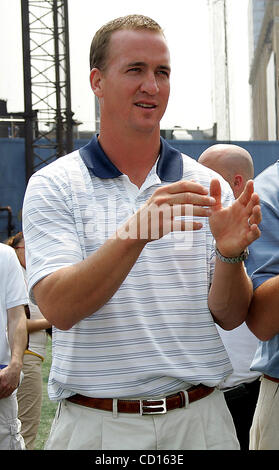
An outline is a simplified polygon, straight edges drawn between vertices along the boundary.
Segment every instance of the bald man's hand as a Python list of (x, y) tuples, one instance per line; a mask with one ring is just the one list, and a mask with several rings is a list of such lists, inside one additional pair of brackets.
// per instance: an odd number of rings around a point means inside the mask
[(261, 213), (259, 196), (254, 191), (254, 185), (252, 180), (248, 181), (243, 192), (230, 207), (223, 208), (221, 201), (221, 188), (219, 180), (215, 179), (211, 181), (210, 191), (210, 195), (216, 200), (216, 204), (211, 207), (212, 214), (209, 218), (210, 226), (218, 248), (222, 255), (226, 257), (234, 257), (239, 256), (242, 251), (260, 236), (260, 230), (258, 226), (261, 220)]

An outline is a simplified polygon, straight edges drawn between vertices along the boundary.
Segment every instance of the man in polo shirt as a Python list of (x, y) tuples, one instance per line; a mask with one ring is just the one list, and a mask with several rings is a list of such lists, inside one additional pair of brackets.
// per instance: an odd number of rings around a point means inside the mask
[(230, 187), (220, 176), (169, 146), (160, 136), (160, 121), (166, 109), (170, 88), (170, 57), (163, 30), (151, 19), (137, 14), (113, 20), (98, 31), (92, 41), (90, 57), (90, 83), (100, 105), (100, 132), (86, 146), (39, 171), (30, 180), (24, 202), (24, 233), (26, 245), (29, 286), (42, 312), (53, 326), (53, 359), (49, 382), (50, 399), (61, 401), (46, 449), (239, 449), (232, 420), (222, 394), (216, 387), (231, 371), (231, 364), (216, 328), (215, 322), (228, 329), (238, 326), (245, 318), (252, 294), (252, 286), (243, 266), (247, 246), (261, 235), (258, 226), (261, 216), (258, 196), (253, 191), (253, 181), (249, 182), (240, 198), (234, 203)]
[(279, 178), (279, 160), (266, 169), (255, 178), (255, 186), (260, 197), (262, 210), (262, 220), (261, 225), (262, 237), (251, 246), (251, 254), (247, 263), (247, 269), (253, 281), (254, 293), (247, 319), (247, 324), (253, 333), (261, 340), (254, 358), (251, 369), (262, 373), (259, 397), (250, 434), (250, 450), (278, 450), (279, 446), (279, 318), (278, 313), (279, 269), (278, 247), (279, 239), (279, 188), (278, 184)]

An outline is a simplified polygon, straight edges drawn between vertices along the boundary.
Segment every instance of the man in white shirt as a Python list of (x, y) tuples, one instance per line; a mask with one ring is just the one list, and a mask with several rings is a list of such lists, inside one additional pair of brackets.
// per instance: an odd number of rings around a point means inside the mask
[(21, 450), (25, 449), (24, 441), (20, 433), (20, 422), (17, 416), (18, 410), (16, 391), (19, 384), (23, 360), (23, 356), (27, 343), (27, 335), (26, 318), (24, 306), (28, 304), (27, 294), (25, 284), (21, 267), (15, 254), (13, 249), (1, 243), (0, 246), (0, 290), (1, 294), (0, 317), (0, 450)]
[(29, 286), (43, 314), (53, 326), (53, 359), (49, 382), (50, 397), (61, 402), (46, 449), (239, 449), (232, 420), (222, 393), (215, 388), (231, 371), (231, 365), (214, 322), (230, 330), (243, 322), (251, 299), (252, 286), (244, 268), (247, 246), (260, 235), (257, 225), (261, 218), (259, 202), (250, 180), (242, 196), (235, 202), (229, 185), (218, 175), (172, 148), (160, 136), (160, 121), (166, 109), (170, 90), (170, 55), (163, 31), (155, 21), (139, 14), (112, 20), (99, 30), (92, 41), (90, 59), (90, 84), (100, 103), (100, 135), (94, 137), (85, 147), (55, 162), (34, 175), (28, 184), (23, 212)]
[[(217, 326), (219, 332), (225, 347), (229, 355), (233, 368), (233, 372), (218, 386), (225, 392), (225, 398), (235, 423), (237, 434), (242, 450), (249, 450), (249, 435), (255, 410), (259, 392), (260, 384), (259, 378), (261, 374), (257, 371), (250, 369), (259, 341), (244, 322), (238, 327), (231, 331), (227, 331)], [(201, 155), (198, 160), (202, 164), (211, 169), (219, 173), (230, 185), (234, 194), (237, 199), (243, 191), (248, 180), (254, 179), (254, 169), (253, 160), (249, 152), (245, 149), (237, 145), (229, 144), (216, 144), (207, 148)]]
[[(28, 347), (25, 351), (22, 370), (24, 377), (17, 392), (18, 410), (18, 416), (21, 422), (21, 433), (24, 439), (25, 445), (27, 450), (33, 450), (40, 422), (43, 393), (42, 366), (46, 353), (47, 337), (46, 329), (52, 327), (43, 316), (39, 310), (37, 305), (33, 304), (29, 298), (28, 305), (29, 313), (27, 321), (28, 343)], [(25, 249), (24, 238), (22, 232), (18, 232), (17, 234), (9, 238), (6, 243), (14, 249), (22, 269), (25, 282), (26, 284), (26, 272)]]

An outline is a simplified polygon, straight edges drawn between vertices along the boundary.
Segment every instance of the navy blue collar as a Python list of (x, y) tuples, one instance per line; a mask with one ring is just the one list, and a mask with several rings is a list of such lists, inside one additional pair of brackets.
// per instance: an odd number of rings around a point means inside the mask
[[(103, 150), (96, 135), (90, 140), (90, 142), (79, 150), (81, 156), (88, 169), (96, 176), (100, 178), (114, 178), (123, 175), (110, 160)], [(159, 160), (157, 166), (157, 174), (162, 181), (173, 182), (180, 180), (182, 178), (183, 170), (183, 163), (181, 153), (177, 150), (169, 145), (162, 137), (160, 140), (161, 144)]]

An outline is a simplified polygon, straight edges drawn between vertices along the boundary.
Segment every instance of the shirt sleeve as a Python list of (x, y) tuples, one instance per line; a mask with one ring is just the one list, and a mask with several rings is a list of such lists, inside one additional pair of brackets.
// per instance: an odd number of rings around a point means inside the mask
[(261, 200), (262, 221), (259, 227), (261, 231), (261, 237), (252, 243), (249, 248), (249, 256), (246, 262), (247, 271), (252, 279), (254, 290), (267, 280), (279, 274), (279, 252), (278, 248), (279, 244), (279, 213), (277, 208)]
[(9, 250), (8, 263), (8, 271), (6, 289), (6, 309), (12, 308), (16, 306), (28, 304), (28, 297), (24, 278), (21, 266), (15, 253), (13, 249)]
[(37, 173), (30, 178), (25, 196), (23, 208), (23, 226), (26, 250), (27, 281), (31, 299), (33, 299), (31, 290), (34, 285), (43, 278), (59, 269), (76, 263), (82, 260), (83, 258), (73, 214), (72, 200), (68, 187), (67, 180), (63, 179), (60, 175), (56, 177), (52, 175), (48, 176)]

